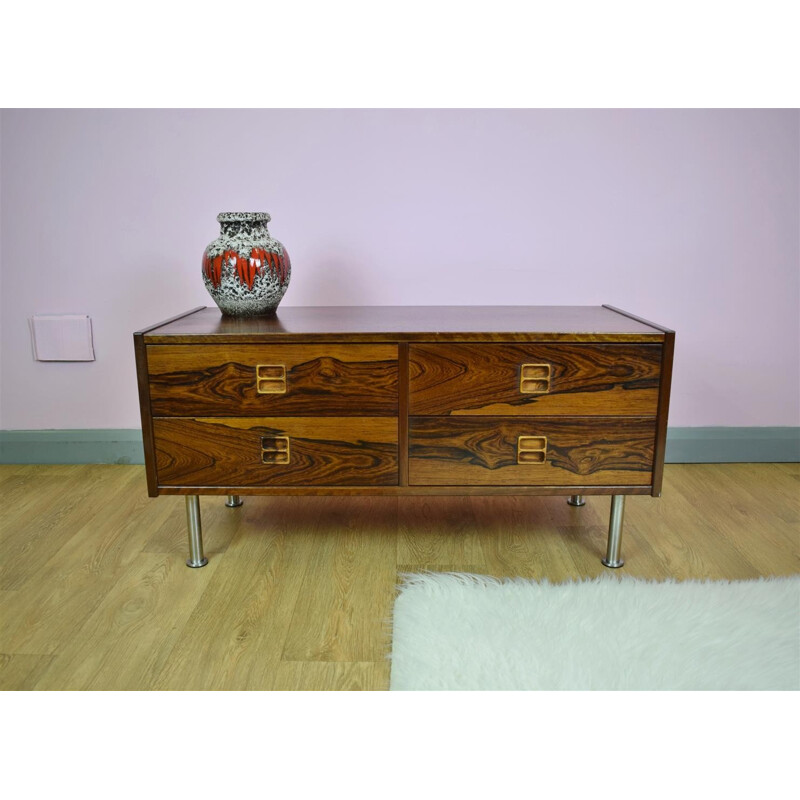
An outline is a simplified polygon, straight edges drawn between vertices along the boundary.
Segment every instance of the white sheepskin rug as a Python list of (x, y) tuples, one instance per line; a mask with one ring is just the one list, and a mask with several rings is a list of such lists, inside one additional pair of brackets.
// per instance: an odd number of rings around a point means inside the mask
[(793, 690), (800, 688), (800, 576), (731, 582), (652, 582), (631, 578), (607, 577), (563, 584), (450, 573), (406, 574), (394, 607), (390, 689), (395, 690)]

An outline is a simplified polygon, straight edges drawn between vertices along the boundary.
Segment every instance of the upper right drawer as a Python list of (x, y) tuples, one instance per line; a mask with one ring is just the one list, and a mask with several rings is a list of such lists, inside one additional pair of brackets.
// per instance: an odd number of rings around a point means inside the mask
[(655, 415), (657, 411), (662, 345), (652, 344), (479, 344), (411, 344), (409, 350), (409, 413), (416, 416), (433, 415)]

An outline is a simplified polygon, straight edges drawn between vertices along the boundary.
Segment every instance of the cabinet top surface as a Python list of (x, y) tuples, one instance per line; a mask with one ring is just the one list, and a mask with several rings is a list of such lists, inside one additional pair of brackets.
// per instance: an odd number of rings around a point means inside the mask
[(607, 306), (359, 306), (299, 307), (285, 306), (272, 317), (224, 317), (216, 307), (195, 309), (178, 317), (139, 331), (150, 344), (220, 342), (311, 340), (368, 341), (523, 341), (546, 340), (597, 341), (661, 341), (666, 329)]

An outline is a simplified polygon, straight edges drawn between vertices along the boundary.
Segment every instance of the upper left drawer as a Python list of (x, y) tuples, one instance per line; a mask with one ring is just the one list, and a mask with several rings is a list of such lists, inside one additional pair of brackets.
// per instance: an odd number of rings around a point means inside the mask
[(398, 412), (398, 354), (396, 345), (358, 345), (336, 344), (310, 345), (214, 345), (199, 344), (195, 345), (148, 345), (147, 350), (148, 375), (152, 416), (262, 415), (323, 416), (396, 416)]

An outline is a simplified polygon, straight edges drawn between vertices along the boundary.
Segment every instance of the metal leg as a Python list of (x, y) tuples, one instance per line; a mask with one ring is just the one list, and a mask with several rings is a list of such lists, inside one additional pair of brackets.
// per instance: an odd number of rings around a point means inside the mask
[(242, 506), (243, 502), (240, 496), (236, 495), (228, 495), (225, 505), (230, 508)]
[(580, 495), (573, 495), (568, 498), (567, 503), (573, 506), (580, 507), (585, 505), (585, 501), (584, 496)]
[(614, 495), (611, 499), (611, 507), (607, 551), (606, 557), (601, 560), (606, 567), (617, 568), (623, 566), (624, 562), (620, 557), (622, 528), (624, 515), (624, 511), (625, 495)]
[(200, 511), (199, 496), (195, 495), (188, 495), (186, 498), (186, 505), (187, 521), (189, 541), (189, 558), (186, 562), (187, 566), (197, 568), (205, 566), (208, 562), (203, 553), (202, 532)]

